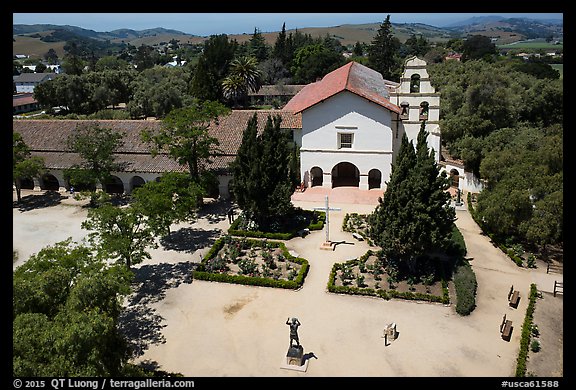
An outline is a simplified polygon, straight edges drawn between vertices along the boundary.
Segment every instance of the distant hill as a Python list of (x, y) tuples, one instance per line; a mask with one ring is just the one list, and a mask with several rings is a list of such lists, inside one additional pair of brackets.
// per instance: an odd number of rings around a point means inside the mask
[[(32, 25), (17, 24), (13, 26), (13, 54), (26, 54), (40, 57), (51, 48), (55, 49), (60, 57), (63, 53), (64, 42), (70, 39), (84, 39), (93, 40), (92, 44), (99, 49), (113, 49), (122, 43), (129, 43), (134, 46), (147, 45), (157, 45), (175, 39), (182, 43), (200, 44), (210, 37), (187, 34), (180, 31), (161, 27), (137, 31), (132, 29), (119, 29), (107, 32), (99, 32), (70, 25), (36, 24)], [(470, 18), (447, 27), (437, 27), (420, 23), (392, 23), (394, 34), (402, 43), (413, 34), (425, 36), (430, 42), (441, 42), (453, 38), (478, 34), (496, 38), (498, 44), (505, 44), (525, 39), (536, 38), (544, 38), (550, 36), (563, 37), (563, 21), (551, 21), (520, 18), (504, 18), (500, 16), (484, 16)], [(381, 23), (368, 23), (366, 24), (347, 24), (329, 27), (311, 27), (297, 29), (302, 33), (309, 34), (313, 37), (323, 37), (327, 35), (337, 39), (344, 45), (352, 45), (357, 42), (370, 44), (378, 31)], [(241, 43), (250, 40), (252, 32), (228, 35), (230, 39), (234, 39)], [(261, 32), (267, 43), (273, 45), (279, 32)], [(294, 32), (294, 29), (287, 29), (287, 33)]]
[(455, 22), (443, 27), (449, 28), (465, 26), (482, 24), (495, 22), (503, 20), (505, 18), (501, 16), (492, 15), (490, 16), (482, 16), (472, 17), (461, 21)]
[(549, 36), (559, 37), (563, 37), (563, 20), (519, 18), (503, 18), (499, 16), (485, 16), (483, 17), (473, 17), (461, 22), (457, 22), (454, 26), (448, 28), (449, 30), (460, 33), (464, 35), (484, 35), (493, 38), (499, 38), (498, 44), (504, 44), (526, 39), (545, 38)]

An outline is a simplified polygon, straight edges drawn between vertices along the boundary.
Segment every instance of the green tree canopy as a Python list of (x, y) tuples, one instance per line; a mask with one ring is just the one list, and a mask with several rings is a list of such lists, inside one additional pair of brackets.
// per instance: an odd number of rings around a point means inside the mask
[(420, 267), (427, 267), (422, 262), (429, 259), (426, 255), (434, 251), (445, 250), (452, 233), (452, 229), (455, 213), (449, 204), (450, 196), (446, 191), (450, 184), (444, 173), (439, 175), (439, 168), (436, 164), (433, 151), (429, 151), (426, 139), (428, 134), (425, 130), (425, 121), (422, 126), (418, 135), (417, 151), (404, 133), (398, 156), (392, 168), (392, 173), (384, 196), (369, 219), (371, 236), (382, 249), (388, 263), (395, 265), (411, 274), (418, 274)]
[(219, 101), (223, 101), (223, 95), (221, 85), (229, 70), (229, 65), (235, 55), (238, 45), (236, 41), (229, 41), (228, 37), (225, 33), (220, 35), (213, 35), (205, 42), (202, 54), (199, 58), (190, 85), (190, 89), (193, 96), (200, 100)]
[(248, 57), (244, 56), (233, 60), (230, 65), (230, 73), (222, 82), (222, 88), (224, 97), (233, 100), (235, 107), (242, 100), (243, 106), (247, 106), (247, 97), (249, 92), (255, 92), (259, 90), (262, 84), (262, 73), (258, 67), (258, 63), (256, 57)]
[(151, 143), (153, 156), (165, 148), (172, 159), (188, 168), (191, 179), (195, 182), (199, 182), (202, 170), (216, 151), (215, 147), (218, 145), (218, 140), (210, 135), (208, 129), (211, 121), (216, 120), (220, 116), (227, 115), (230, 110), (219, 102), (205, 101), (186, 107), (172, 110), (164, 119), (160, 131), (153, 133), (146, 131), (142, 132), (143, 141)]
[(147, 217), (146, 223), (150, 226), (159, 234), (170, 234), (170, 224), (180, 222), (193, 220), (195, 216), (195, 211), (199, 206), (197, 199), (204, 194), (200, 185), (192, 181), (190, 175), (177, 172), (167, 172), (157, 181), (151, 181), (138, 188), (133, 191), (132, 196), (134, 200), (132, 207)]
[(369, 66), (373, 69), (381, 73), (384, 79), (394, 81), (399, 81), (402, 68), (399, 54), (400, 42), (397, 38), (393, 36), (391, 19), (389, 14), (379, 28), (376, 35), (368, 49), (368, 54)]
[(26, 178), (30, 179), (42, 175), (45, 170), (43, 158), (36, 156), (32, 156), (29, 148), (24, 141), (19, 133), (13, 132), (13, 181), (17, 194), (17, 201), (21, 202), (21, 180)]
[(293, 75), (293, 82), (301, 84), (305, 84), (313, 82), (330, 72), (345, 64), (345, 60), (341, 53), (335, 51), (328, 48), (322, 43), (317, 43), (305, 46), (297, 50), (294, 56), (291, 70)]
[(496, 46), (491, 41), (490, 37), (483, 35), (474, 35), (469, 37), (464, 41), (462, 49), (462, 61), (474, 60), (481, 59), (489, 60), (497, 54)]
[(82, 224), (82, 228), (90, 231), (89, 238), (94, 247), (98, 249), (100, 254), (126, 265), (128, 270), (132, 265), (141, 263), (145, 259), (151, 258), (146, 248), (157, 248), (154, 225), (149, 223), (147, 217), (137, 208), (132, 207), (122, 208), (107, 203), (89, 210), (87, 219)]
[(117, 324), (123, 298), (129, 293), (132, 276), (124, 267), (106, 265), (92, 249), (83, 245), (72, 244), (70, 239), (42, 249), (14, 271), (13, 280), (13, 338), (12, 349), (13, 375), (21, 377), (52, 376), (64, 377), (71, 376), (122, 376), (130, 355), (125, 338), (119, 333)]
[(122, 134), (106, 127), (102, 127), (98, 123), (78, 125), (75, 130), (67, 140), (67, 145), (70, 150), (78, 154), (82, 160), (82, 163), (73, 165), (70, 169), (65, 169), (64, 174), (65, 178), (74, 186), (81, 187), (91, 187), (97, 182), (101, 183), (104, 190), (111, 177), (111, 172), (122, 171), (122, 165), (116, 161), (115, 152), (123, 145)]
[(293, 173), (290, 169), (291, 153), (289, 134), (280, 128), (281, 118), (277, 116), (273, 118), (269, 116), (262, 134), (258, 135), (257, 126), (257, 117), (255, 113), (248, 123), (236, 158), (232, 166), (234, 177), (233, 191), (239, 206), (250, 220), (256, 223), (258, 229), (265, 231), (272, 231), (280, 225), (282, 220), (292, 213), (293, 208), (291, 197), (295, 185)]

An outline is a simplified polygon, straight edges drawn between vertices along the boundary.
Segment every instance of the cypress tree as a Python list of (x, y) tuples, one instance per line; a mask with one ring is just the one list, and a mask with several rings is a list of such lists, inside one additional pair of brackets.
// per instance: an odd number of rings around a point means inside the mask
[(242, 142), (238, 150), (236, 158), (232, 165), (233, 177), (234, 177), (233, 190), (236, 200), (239, 206), (246, 214), (251, 215), (251, 207), (250, 200), (258, 190), (256, 187), (257, 182), (253, 176), (258, 174), (258, 168), (259, 162), (256, 155), (257, 123), (257, 116), (255, 112), (249, 120), (246, 128), (243, 134)]
[(291, 196), (294, 188), (291, 176), (290, 167), (291, 151), (288, 146), (289, 139), (287, 133), (280, 128), (281, 120), (280, 116), (272, 117), (268, 116), (267, 122), (261, 137), (260, 144), (262, 148), (260, 159), (261, 159), (262, 175), (261, 179), (262, 191), (265, 196), (255, 216), (257, 221), (260, 226), (266, 229), (270, 228), (271, 222), (281, 223), (285, 216), (289, 215), (293, 209), (291, 201)]
[(400, 79), (401, 65), (399, 56), (400, 42), (397, 38), (393, 36), (392, 29), (392, 25), (390, 21), (390, 15), (388, 15), (383, 23), (381, 24), (376, 36), (372, 42), (368, 49), (368, 58), (370, 67), (382, 74), (383, 78), (388, 80), (397, 81)]
[(408, 141), (406, 134), (404, 134), (398, 156), (392, 167), (391, 174), (384, 196), (370, 218), (371, 235), (375, 242), (383, 248), (383, 254), (391, 261), (402, 260), (411, 252), (407, 240), (406, 234), (409, 229), (409, 216), (411, 204), (411, 189), (412, 171), (416, 163), (416, 157), (412, 141)]
[(257, 117), (255, 113), (250, 120), (244, 133), (242, 143), (238, 151), (237, 157), (232, 166), (234, 175), (234, 192), (239, 206), (244, 212), (248, 219), (256, 223), (258, 229), (262, 231), (271, 231), (280, 229), (286, 218), (292, 214), (293, 208), (291, 197), (294, 186), (294, 181), (290, 166), (292, 152), (289, 146), (289, 135), (280, 128), (281, 118), (268, 116), (265, 127), (261, 135), (257, 135)]
[(392, 167), (391, 177), (384, 196), (369, 219), (370, 233), (375, 242), (383, 248), (383, 253), (390, 264), (396, 264), (412, 275), (418, 272), (418, 262), (426, 258), (425, 255), (431, 251), (444, 249), (451, 235), (455, 213), (449, 204), (450, 195), (446, 191), (450, 183), (444, 173), (440, 175), (434, 156), (434, 151), (429, 149), (426, 141), (428, 134), (425, 130), (425, 122), (422, 122), (415, 149), (412, 141), (408, 141), (406, 134), (403, 135), (402, 142), (396, 162)]
[(283, 23), (282, 30), (278, 35), (274, 45), (273, 52), (273, 57), (279, 59), (285, 66), (289, 63), (289, 58), (287, 50), (287, 43), (286, 38), (285, 23)]

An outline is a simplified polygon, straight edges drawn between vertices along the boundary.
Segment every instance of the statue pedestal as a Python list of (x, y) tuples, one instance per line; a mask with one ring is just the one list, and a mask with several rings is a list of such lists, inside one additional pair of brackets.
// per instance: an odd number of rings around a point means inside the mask
[(291, 346), (288, 350), (286, 356), (286, 360), (282, 364), (280, 368), (294, 370), (304, 372), (307, 370), (308, 364), (308, 359), (304, 359), (303, 347), (301, 346)]
[(333, 251), (334, 249), (334, 248), (331, 241), (326, 241), (321, 244), (320, 249), (324, 250), (328, 250)]

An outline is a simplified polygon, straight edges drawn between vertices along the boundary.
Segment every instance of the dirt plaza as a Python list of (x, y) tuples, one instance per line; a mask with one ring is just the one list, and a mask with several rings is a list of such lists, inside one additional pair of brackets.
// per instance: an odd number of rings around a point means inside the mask
[[(368, 244), (341, 230), (344, 215), (351, 212), (368, 213), (373, 211), (377, 197), (354, 204), (357, 195), (339, 194), (330, 206), (342, 209), (330, 212), (330, 240), (344, 243), (332, 251), (320, 250), (326, 232), (318, 231), (285, 242), (287, 248), (310, 262), (310, 269), (302, 288), (297, 291), (192, 280), (190, 270), (230, 226), (225, 214), (228, 204), (209, 204), (193, 224), (173, 225), (170, 240), (161, 241), (158, 249), (151, 251), (152, 259), (134, 267), (138, 288), (134, 295), (127, 298), (126, 332), (140, 337), (136, 362), (193, 377), (245, 376), (250, 377), (354, 377), (514, 377), (520, 342), (521, 328), (527, 308), (530, 284), (534, 283), (545, 293), (541, 302), (554, 301), (554, 310), (540, 309), (548, 318), (553, 312), (557, 321), (547, 326), (562, 328), (562, 298), (551, 296), (554, 280), (561, 281), (562, 275), (547, 274), (545, 264), (533, 269), (519, 268), (483, 235), (464, 207), (456, 210), (456, 224), (463, 234), (478, 284), (475, 310), (466, 318), (455, 313), (453, 304), (447, 305), (334, 294), (327, 292), (328, 275), (333, 264), (363, 255), (369, 248)], [(64, 193), (61, 199), (54, 204), (25, 210), (13, 208), (13, 242), (19, 258), (14, 267), (42, 248), (69, 237), (78, 242), (88, 233), (80, 228), (87, 211)], [(285, 319), (294, 317), (300, 320), (299, 337), (309, 361), (306, 372), (281, 369), (289, 344), (289, 329)], [(317, 195), (309, 200), (299, 194), (292, 199), (295, 205), (308, 210), (323, 205), (323, 197)], [(511, 340), (507, 342), (500, 337), (499, 327), (504, 313), (514, 324)], [(397, 324), (398, 338), (386, 346), (382, 336), (384, 327), (391, 322)], [(508, 306), (507, 294), (511, 284), (521, 292), (518, 308)], [(562, 377), (562, 342), (552, 356), (557, 364), (549, 369)], [(540, 324), (544, 349), (545, 324)], [(540, 373), (533, 367), (535, 374), (549, 376), (553, 373)], [(558, 335), (558, 329), (551, 329), (549, 334)]]

